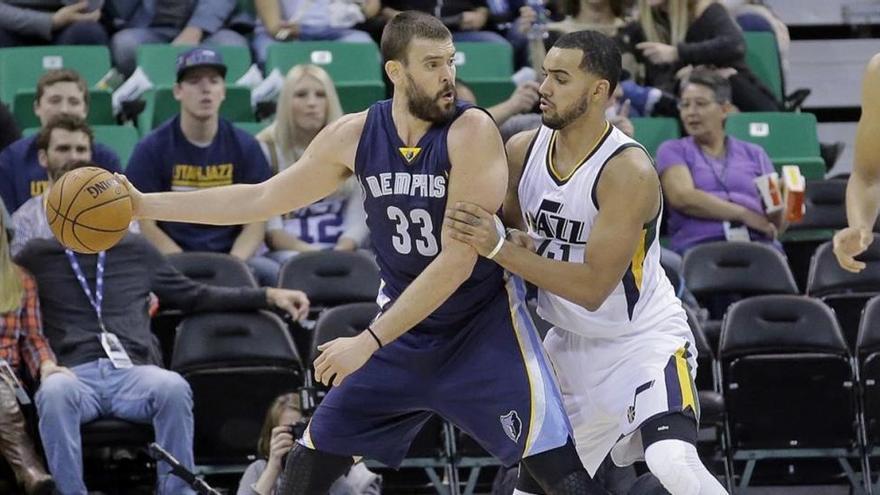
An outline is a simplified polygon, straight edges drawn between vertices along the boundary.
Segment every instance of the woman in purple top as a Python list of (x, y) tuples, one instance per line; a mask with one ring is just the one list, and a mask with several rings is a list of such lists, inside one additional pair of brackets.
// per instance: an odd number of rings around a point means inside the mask
[(671, 250), (681, 253), (699, 243), (722, 240), (747, 240), (769, 242), (782, 249), (774, 237), (786, 227), (781, 211), (772, 215), (765, 215), (761, 198), (753, 179), (775, 171), (765, 151), (759, 146), (725, 135), (724, 122), (726, 114), (731, 111), (731, 86), (725, 78), (710, 70), (696, 69), (682, 87), (680, 98), (680, 116), (689, 137), (664, 142), (658, 149), (656, 159), (662, 187), (670, 210), (668, 224)]

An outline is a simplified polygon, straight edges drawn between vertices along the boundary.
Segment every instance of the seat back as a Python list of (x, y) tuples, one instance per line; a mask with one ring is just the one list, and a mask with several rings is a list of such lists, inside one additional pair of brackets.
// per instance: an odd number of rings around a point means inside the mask
[(833, 243), (830, 241), (823, 244), (817, 249), (811, 261), (807, 289), (808, 294), (815, 297), (823, 297), (831, 294), (854, 293), (874, 293), (880, 291), (880, 244), (877, 240), (879, 236), (875, 233), (873, 242), (863, 254), (856, 258), (863, 261), (867, 264), (865, 269), (858, 273), (853, 273), (845, 270), (840, 267), (833, 252)]
[[(98, 125), (116, 126), (116, 119), (113, 113), (110, 91), (91, 88), (89, 92), (89, 103), (86, 121), (94, 129)], [(36, 88), (18, 90), (11, 105), (12, 112), (20, 128), (40, 128), (39, 118), (34, 114), (33, 107), (36, 95)]]
[(630, 119), (633, 125), (635, 133), (634, 139), (644, 146), (651, 156), (655, 158), (657, 150), (662, 143), (668, 140), (679, 139), (681, 135), (678, 120), (670, 117), (635, 117)]
[(271, 122), (265, 121), (261, 122), (234, 122), (235, 126), (245, 131), (254, 136), (268, 126)]
[(784, 97), (781, 61), (775, 36), (772, 32), (743, 32), (746, 48), (746, 63), (751, 70), (771, 91), (778, 102), (782, 102)]
[(330, 307), (348, 303), (374, 301), (377, 295), (380, 282), (378, 268), (374, 261), (361, 252), (319, 251), (300, 254), (290, 259), (283, 265), (279, 274), (279, 287), (300, 290), (307, 294), (314, 308)]
[(820, 229), (840, 229), (847, 225), (845, 205), (846, 180), (830, 179), (807, 181), (804, 200), (806, 210), (804, 216), (801, 220), (790, 225), (789, 230)]
[(798, 294), (797, 287), (783, 255), (773, 247), (762, 243), (752, 242), (735, 242), (721, 241), (697, 245), (685, 253), (683, 264), (683, 273), (686, 287), (698, 298), (711, 294), (728, 293), (747, 295), (772, 294)]
[(76, 70), (87, 82), (88, 87), (92, 87), (111, 69), (110, 54), (108, 46), (98, 45), (48, 45), (42, 46), (17, 47), (0, 49), (0, 100), (12, 105), (17, 91), (34, 91), (38, 80), (46, 70), (65, 68)]
[[(176, 59), (178, 55), (193, 48), (193, 46), (164, 44), (144, 44), (137, 47), (137, 65), (142, 69), (153, 84), (157, 86), (169, 86), (176, 83)], [(231, 85), (237, 80), (248, 70), (252, 63), (250, 50), (245, 46), (218, 45), (208, 47), (218, 52), (222, 57), (224, 63), (227, 67), (226, 82)]]
[(166, 256), (168, 260), (175, 268), (188, 277), (198, 282), (213, 285), (231, 287), (257, 287), (257, 282), (246, 264), (239, 259), (229, 254), (208, 252), (182, 252)]
[(735, 449), (852, 448), (857, 444), (856, 397), (853, 371), (848, 351), (832, 311), (819, 300), (800, 296), (756, 296), (736, 303), (728, 311), (723, 324), (720, 352), (724, 398), (730, 425), (731, 444)]
[(513, 70), (513, 59), (511, 46), (506, 43), (478, 42), (461, 42), (456, 44), (455, 64), (457, 71), (457, 77), (466, 83), (473, 91), (480, 105), (486, 107), (499, 103), (509, 98), (515, 88), (512, 78)]
[(866, 428), (868, 445), (873, 448), (880, 445), (880, 295), (873, 298), (865, 305), (861, 320), (858, 339), (857, 355), (860, 371), (860, 378), (863, 389), (862, 399), (863, 403), (863, 411)]
[(171, 367), (182, 374), (192, 389), (194, 408), (194, 452), (197, 464), (245, 464), (249, 462), (248, 456), (253, 454), (265, 412), (277, 396), (296, 391), (303, 383), (300, 360), (284, 325), (276, 315), (261, 313), (215, 313), (190, 316), (180, 324)]
[(783, 165), (798, 165), (806, 179), (821, 179), (825, 172), (825, 165), (820, 153), (816, 117), (812, 113), (774, 112), (743, 112), (728, 115), (725, 125), (727, 133), (737, 138), (760, 145), (767, 153), (777, 168)]
[(702, 326), (696, 314), (690, 307), (683, 305), (687, 318), (690, 329), (693, 335), (697, 354), (697, 373), (695, 384), (698, 391), (715, 390), (715, 355), (702, 328)]
[(270, 46), (267, 53), (266, 70), (267, 74), (277, 68), (284, 76), (294, 65), (305, 64), (313, 64), (322, 67), (330, 76), (336, 84), (370, 81), (382, 81), (381, 66), (381, 56), (376, 45), (369, 43), (352, 43), (329, 41), (299, 41), (295, 43), (278, 43)]

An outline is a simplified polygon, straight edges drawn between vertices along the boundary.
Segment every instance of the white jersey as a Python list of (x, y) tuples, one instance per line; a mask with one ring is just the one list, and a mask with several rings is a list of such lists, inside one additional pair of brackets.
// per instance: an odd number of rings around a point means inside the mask
[[(554, 166), (553, 148), (558, 133), (545, 126), (541, 126), (528, 151), (518, 190), (518, 195), (530, 236), (536, 244), (538, 254), (551, 259), (580, 263), (584, 262), (588, 239), (598, 212), (596, 185), (603, 169), (614, 156), (629, 147), (645, 148), (606, 122), (607, 129), (595, 147), (566, 177), (560, 177)], [(624, 335), (637, 334), (664, 326), (661, 321), (674, 317), (684, 317), (683, 309), (660, 263), (659, 229), (660, 215), (645, 225), (642, 233), (643, 239), (622, 279), (597, 311), (591, 311), (543, 289), (538, 291), (538, 312), (541, 317), (556, 326), (587, 337), (604, 338), (618, 338)], [(671, 331), (685, 337), (681, 327)]]

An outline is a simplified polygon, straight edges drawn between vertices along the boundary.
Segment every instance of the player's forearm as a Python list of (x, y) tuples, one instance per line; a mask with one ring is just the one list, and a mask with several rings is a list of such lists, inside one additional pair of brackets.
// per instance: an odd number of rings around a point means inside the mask
[(142, 201), (138, 209), (140, 218), (157, 220), (216, 225), (239, 225), (265, 221), (273, 214), (266, 201), (261, 201), (261, 190), (258, 184), (235, 184), (235, 185), (182, 192), (168, 192), (144, 194)]
[(850, 227), (872, 230), (880, 208), (880, 176), (869, 177), (860, 171), (860, 167), (856, 166), (848, 182), (846, 193), (846, 206), (848, 223)]
[(388, 344), (426, 318), (439, 308), (470, 275), (476, 262), (477, 254), (470, 248), (462, 245), (444, 249), (438, 256), (402, 293), (388, 311), (384, 313), (371, 327), (383, 344)]
[(493, 259), (497, 263), (507, 270), (520, 276), (540, 288), (553, 293), (585, 308), (590, 311), (597, 310), (615, 287), (606, 287), (598, 282), (596, 274), (588, 264), (550, 260), (506, 240), (501, 249)]
[(265, 235), (265, 222), (257, 222), (251, 224), (245, 225), (239, 235), (236, 239), (230, 251), (230, 254), (242, 260), (246, 260), (250, 258), (260, 246), (264, 239)]

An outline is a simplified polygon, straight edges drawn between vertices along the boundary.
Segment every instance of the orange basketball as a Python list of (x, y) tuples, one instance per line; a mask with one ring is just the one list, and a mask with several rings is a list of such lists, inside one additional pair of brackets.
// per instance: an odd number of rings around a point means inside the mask
[(103, 169), (95, 167), (83, 167), (67, 172), (50, 189), (46, 206), (47, 220), (54, 235), (65, 247), (80, 253), (91, 254), (108, 249), (116, 244), (126, 233), (132, 218), (132, 207), (128, 192), (124, 185), (117, 181), (113, 174)]

